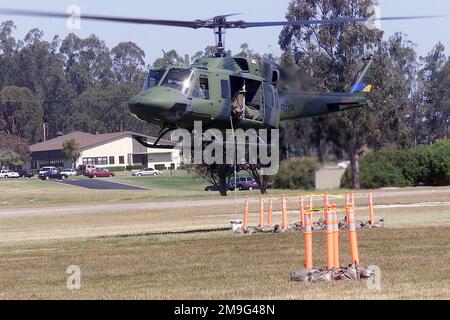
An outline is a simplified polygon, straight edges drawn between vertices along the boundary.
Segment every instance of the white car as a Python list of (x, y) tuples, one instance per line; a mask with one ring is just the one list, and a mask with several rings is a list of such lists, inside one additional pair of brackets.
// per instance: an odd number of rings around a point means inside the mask
[(73, 169), (63, 169), (65, 170), (61, 171), (61, 175), (64, 175), (68, 177), (72, 176), (76, 176), (77, 172)]
[(0, 178), (6, 178), (4, 179), (13, 178), (18, 178), (20, 177), (18, 172), (14, 172), (9, 170), (1, 170), (0, 173)]
[(343, 162), (339, 162), (337, 166), (340, 169), (348, 169), (346, 168), (350, 165), (350, 161), (341, 161)]
[(158, 170), (151, 168), (146, 168), (136, 171), (132, 172), (132, 175), (135, 176), (155, 176), (159, 174), (159, 170)]
[(48, 166), (50, 167), (42, 167), (39, 171), (38, 175), (40, 176), (45, 174), (50, 171), (57, 171), (57, 168), (52, 166)]

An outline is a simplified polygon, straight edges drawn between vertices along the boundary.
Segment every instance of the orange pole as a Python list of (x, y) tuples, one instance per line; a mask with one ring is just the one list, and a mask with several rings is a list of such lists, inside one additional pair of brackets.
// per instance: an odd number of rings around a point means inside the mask
[(359, 263), (359, 257), (357, 239), (356, 230), (354, 209), (351, 205), (347, 207), (348, 213), (349, 227), (348, 236), (349, 234), (350, 249), (352, 264), (354, 264), (358, 265)]
[(340, 254), (339, 237), (338, 216), (337, 206), (333, 204), (333, 226), (334, 228), (333, 232), (334, 252), (334, 267), (336, 268), (340, 268)]
[(269, 226), (272, 225), (272, 219), (273, 205), (273, 201), (272, 196), (269, 196), (269, 200), (268, 217), (268, 224)]
[(326, 241), (327, 263), (327, 270), (329, 270), (333, 269), (334, 265), (334, 240), (333, 236), (334, 232), (334, 227), (332, 221), (333, 219), (332, 214), (332, 210), (329, 206), (325, 206), (324, 210), (325, 210), (326, 219), (325, 224), (326, 222)]
[(247, 195), (246, 197), (244, 207), (244, 213), (243, 224), (243, 228), (246, 229), (248, 228), (248, 213), (249, 203), (249, 199)]
[(303, 194), (301, 194), (300, 197), (300, 220), (303, 227), (305, 223), (304, 217), (305, 219), (304, 203)]
[(309, 194), (309, 204), (311, 216), (311, 222), (314, 223), (313, 213), (314, 211), (313, 202), (313, 198), (312, 194)]
[(350, 194), (347, 192), (345, 195), (345, 205), (344, 205), (346, 209), (345, 212), (345, 220), (348, 225), (348, 211), (347, 209), (350, 204)]
[(370, 224), (373, 225), (374, 225), (374, 216), (373, 199), (373, 195), (372, 190), (369, 190), (369, 195), (368, 193), (369, 201), (369, 206), (370, 220)]
[[(324, 207), (328, 207), (330, 206), (329, 199), (329, 193), (327, 192), (326, 191), (323, 195), (323, 201)], [(327, 218), (327, 217), (324, 213), (324, 220), (328, 219)]]
[(261, 196), (260, 201), (260, 215), (259, 224), (260, 228), (263, 228), (264, 226), (264, 198), (265, 197)]
[(287, 211), (286, 196), (284, 195), (282, 195), (282, 221), (283, 229), (287, 230)]
[(312, 240), (312, 234), (311, 217), (311, 213), (310, 208), (307, 208), (305, 214), (305, 229), (304, 233), (305, 251), (305, 268), (309, 270), (313, 268), (313, 261)]
[(356, 208), (355, 203), (354, 197), (354, 193), (352, 191), (351, 196), (351, 200), (352, 208), (355, 209)]

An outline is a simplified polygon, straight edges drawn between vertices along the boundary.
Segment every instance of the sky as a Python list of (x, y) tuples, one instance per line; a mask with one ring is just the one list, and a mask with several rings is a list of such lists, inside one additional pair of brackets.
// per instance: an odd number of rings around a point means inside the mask
[[(220, 14), (240, 13), (236, 20), (255, 21), (275, 21), (284, 20), (289, 0), (229, 0), (225, 1), (209, 0), (135, 0), (126, 2), (105, 0), (26, 0), (12, 1), (0, 0), (0, 8), (28, 9), (64, 12), (70, 5), (77, 5), (84, 13), (158, 19), (176, 19), (185, 20), (206, 19)], [(212, 31), (208, 29), (195, 30), (157, 26), (148, 26), (103, 22), (92, 22), (82, 21), (80, 30), (69, 30), (64, 19), (31, 18), (0, 15), (0, 22), (9, 19), (14, 21), (17, 28), (14, 34), (16, 38), (23, 38), (30, 29), (38, 28), (45, 32), (45, 40), (51, 40), (55, 34), (63, 38), (72, 31), (82, 38), (94, 33), (106, 42), (107, 46), (111, 48), (120, 42), (131, 41), (136, 43), (145, 51), (147, 64), (162, 56), (162, 50), (176, 49), (180, 55), (187, 53), (191, 55), (209, 45), (215, 44)], [(387, 37), (399, 31), (408, 35), (408, 39), (417, 44), (416, 51), (424, 57), (440, 40), (446, 47), (447, 54), (450, 54), (450, 37), (447, 33), (450, 29), (450, 17), (430, 20), (382, 22), (381, 27)], [(226, 36), (226, 47), (237, 53), (241, 44), (247, 42), (251, 48), (258, 52), (280, 55), (278, 40), (281, 27), (271, 27), (241, 30), (228, 30)], [(450, 0), (379, 0), (381, 16), (430, 15), (450, 15)]]

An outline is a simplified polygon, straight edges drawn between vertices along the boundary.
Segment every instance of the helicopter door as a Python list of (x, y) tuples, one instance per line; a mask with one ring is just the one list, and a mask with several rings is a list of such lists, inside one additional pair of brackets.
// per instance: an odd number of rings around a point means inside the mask
[(217, 117), (222, 109), (223, 105), (222, 100), (218, 101), (219, 97), (217, 95), (215, 88), (220, 85), (220, 83), (216, 83), (215, 79), (211, 75), (205, 74), (199, 74), (192, 92), (192, 111), (199, 116), (203, 118), (204, 121), (211, 120)]
[(230, 76), (231, 90), (232, 101), (231, 106), (231, 115), (236, 118), (245, 119), (262, 122), (264, 121), (265, 110), (264, 105), (263, 86), (261, 81), (233, 76)]

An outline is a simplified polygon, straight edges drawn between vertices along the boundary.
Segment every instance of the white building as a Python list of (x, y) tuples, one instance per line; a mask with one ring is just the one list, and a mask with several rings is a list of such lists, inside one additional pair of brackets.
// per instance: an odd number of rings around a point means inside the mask
[[(54, 166), (64, 168), (68, 168), (72, 167), (72, 161), (64, 158), (63, 149), (63, 143), (68, 140), (73, 139), (78, 143), (81, 155), (74, 165), (82, 165), (93, 164), (99, 167), (123, 167), (138, 166), (156, 168), (154, 166), (177, 169), (181, 164), (180, 154), (178, 149), (166, 149), (148, 148), (139, 143), (136, 139), (140, 139), (150, 144), (154, 142), (156, 138), (131, 132), (123, 132), (104, 134), (92, 134), (80, 132), (75, 132), (30, 146), (31, 156), (32, 160), (23, 167), (30, 169), (37, 169), (47, 166)], [(161, 140), (160, 144), (169, 145), (176, 145), (173, 143), (165, 140)]]

